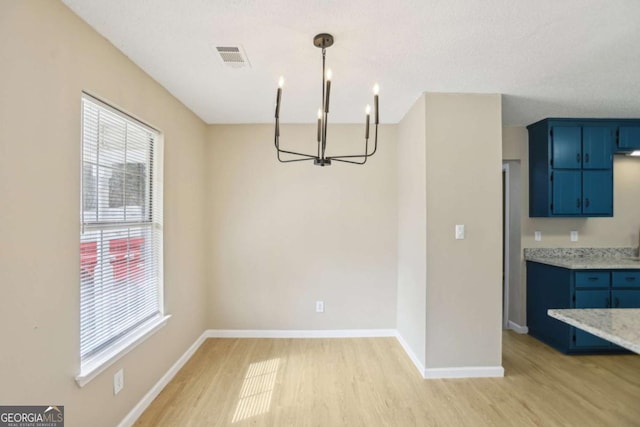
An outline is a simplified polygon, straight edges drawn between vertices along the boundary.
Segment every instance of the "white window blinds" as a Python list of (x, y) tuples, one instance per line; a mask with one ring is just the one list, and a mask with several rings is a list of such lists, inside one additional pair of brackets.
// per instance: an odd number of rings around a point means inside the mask
[(81, 271), (80, 320), (80, 349), (82, 365), (90, 364), (114, 346), (125, 341), (150, 322), (162, 317), (162, 182), (159, 150), (160, 136), (156, 130), (84, 93), (82, 100), (82, 158), (80, 262)]

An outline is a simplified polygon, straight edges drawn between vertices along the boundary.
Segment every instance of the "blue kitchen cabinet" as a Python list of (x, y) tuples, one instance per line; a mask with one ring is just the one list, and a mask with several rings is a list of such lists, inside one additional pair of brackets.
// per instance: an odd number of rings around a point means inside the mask
[(557, 170), (552, 173), (552, 204), (554, 213), (565, 215), (580, 215), (582, 211), (582, 172), (578, 170)]
[(548, 316), (547, 311), (551, 309), (582, 308), (640, 308), (640, 270), (612, 270), (608, 269), (588, 270), (575, 270), (527, 260), (527, 325), (530, 335), (565, 353), (575, 354), (584, 353), (606, 353), (623, 351), (620, 347), (589, 333)]
[(640, 307), (640, 289), (636, 289), (632, 290), (631, 289), (627, 290), (612, 290), (612, 308), (636, 308)]
[(613, 199), (612, 195), (613, 175), (613, 171), (610, 169), (606, 170), (583, 170), (582, 175), (582, 212), (588, 216), (606, 216), (612, 213), (612, 207)]
[(582, 169), (582, 143), (581, 128), (578, 126), (556, 126), (550, 129), (550, 139), (552, 154), (550, 162), (553, 168), (564, 169)]
[(609, 121), (566, 119), (545, 119), (527, 127), (529, 134), (529, 197), (530, 217), (602, 217), (613, 216), (613, 150), (615, 145), (617, 126)]
[(613, 308), (636, 308), (640, 307), (640, 271), (616, 271), (612, 273), (612, 292), (611, 290), (612, 304), (611, 302)]
[(616, 151), (623, 152), (629, 152), (637, 150), (640, 150), (640, 121), (634, 125), (620, 125), (617, 130), (616, 137)]
[[(610, 290), (595, 290), (591, 289), (579, 290), (575, 290), (575, 303), (573, 308), (609, 308), (610, 304)], [(574, 340), (573, 345), (574, 348), (609, 348), (611, 343), (582, 330), (574, 328), (572, 340)]]

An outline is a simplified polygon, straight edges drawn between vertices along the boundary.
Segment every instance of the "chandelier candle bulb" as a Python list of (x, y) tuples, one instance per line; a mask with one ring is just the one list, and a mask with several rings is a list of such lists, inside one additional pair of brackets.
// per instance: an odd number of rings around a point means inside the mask
[(366, 114), (365, 136), (365, 139), (369, 140), (369, 136), (370, 118), (370, 111), (371, 109), (369, 105), (367, 105), (365, 110)]
[(328, 70), (326, 74), (326, 90), (325, 109), (325, 113), (329, 113), (329, 107), (330, 91), (331, 85), (332, 71)]
[(321, 127), (322, 117), (322, 113), (321, 109), (318, 109), (317, 116), (317, 141), (320, 142), (321, 140), (321, 131), (322, 125)]
[(379, 114), (378, 101), (379, 85), (376, 83), (373, 88), (374, 98), (374, 102), (375, 120), (375, 124), (378, 125), (379, 123)]
[(279, 118), (279, 113), (281, 98), (282, 88), (284, 84), (284, 78), (281, 76), (279, 79), (277, 93), (276, 105), (275, 118)]

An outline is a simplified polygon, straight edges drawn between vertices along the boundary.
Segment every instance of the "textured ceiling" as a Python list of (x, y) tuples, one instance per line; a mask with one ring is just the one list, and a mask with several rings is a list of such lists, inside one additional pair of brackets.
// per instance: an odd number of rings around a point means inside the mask
[[(640, 117), (640, 0), (322, 0), (63, 0), (68, 6), (207, 123), (271, 123), (278, 76), (285, 75), (281, 121), (296, 123), (313, 123), (320, 102), (321, 52), (311, 44), (314, 34), (327, 31), (335, 36), (335, 45), (327, 50), (327, 62), (333, 73), (330, 122), (363, 122), (365, 105), (372, 102), (371, 88), (376, 81), (380, 84), (381, 122), (397, 123), (422, 92), (503, 93), (503, 124), (526, 125), (544, 117)], [(252, 68), (235, 69), (222, 65), (214, 48), (220, 45), (242, 45)]]

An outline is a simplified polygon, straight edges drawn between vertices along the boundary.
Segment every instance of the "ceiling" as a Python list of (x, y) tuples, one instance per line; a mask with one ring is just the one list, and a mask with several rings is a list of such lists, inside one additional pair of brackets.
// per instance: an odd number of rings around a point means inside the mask
[[(380, 118), (383, 123), (398, 123), (422, 92), (503, 93), (503, 125), (525, 125), (546, 117), (640, 117), (640, 1), (636, 0), (278, 0), (63, 0), (70, 8), (207, 123), (267, 123), (272, 121), (278, 77), (283, 75), (286, 81), (282, 96), (281, 121), (293, 123), (314, 123), (321, 96), (321, 51), (311, 43), (315, 34), (327, 31), (335, 37), (335, 44), (327, 50), (327, 65), (333, 70), (330, 122), (353, 123), (364, 122), (364, 105), (372, 103), (371, 87), (377, 82), (380, 86)], [(214, 46), (240, 46), (244, 49), (251, 68), (232, 68), (222, 63)]]

